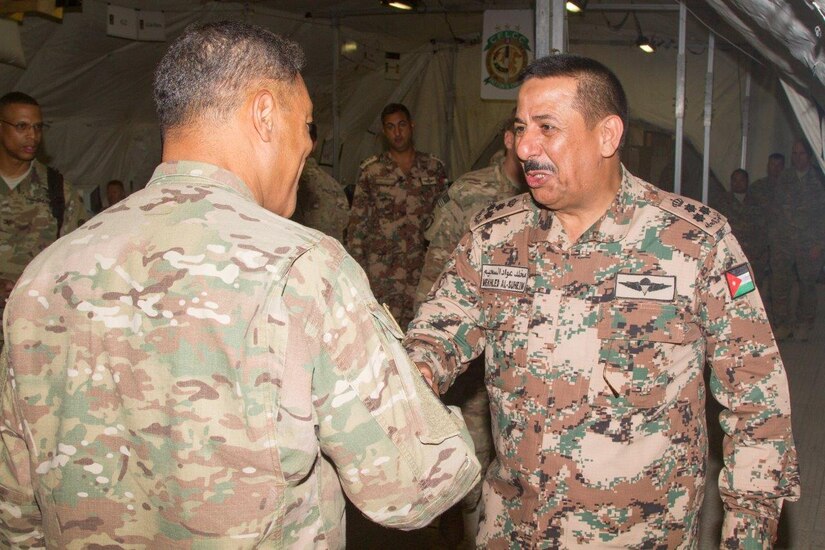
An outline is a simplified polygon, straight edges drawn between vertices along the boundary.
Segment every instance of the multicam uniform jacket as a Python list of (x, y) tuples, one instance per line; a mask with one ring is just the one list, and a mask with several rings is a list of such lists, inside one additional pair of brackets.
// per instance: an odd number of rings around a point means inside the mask
[(518, 194), (522, 189), (522, 185), (509, 179), (503, 169), (505, 157), (499, 154), (491, 166), (465, 174), (456, 180), (438, 200), (433, 216), (433, 222), (425, 232), (425, 238), (429, 243), (416, 293), (416, 304), (421, 303), (426, 297), (448, 260), (455, 247), (466, 232), (472, 215), (489, 204)]
[[(58, 233), (57, 222), (51, 210), (47, 179), (47, 166), (34, 159), (32, 169), (28, 176), (12, 190), (0, 179), (0, 285), (4, 280), (16, 281), (30, 261), (40, 252), (57, 239)], [(63, 188), (65, 207), (60, 235), (64, 235), (80, 226), (89, 216), (80, 195), (64, 180)], [(0, 287), (0, 319), (2, 315), (6, 297)], [(0, 334), (0, 348), (3, 341)]]
[(414, 360), (430, 365), (442, 390), (446, 390), (468, 361), (485, 352), (486, 382), (491, 401), (496, 460), (487, 471), (483, 499), (485, 508), (477, 544), (486, 548), (695, 548), (706, 466), (707, 444), (703, 371), (706, 362), (711, 368), (711, 391), (726, 409), (720, 418), (725, 435), (725, 465), (719, 481), (726, 511), (722, 539), (724, 548), (760, 548), (774, 536), (783, 499), (795, 499), (799, 493), (796, 455), (791, 432), (789, 395), (783, 365), (757, 292), (752, 290), (746, 261), (724, 218), (704, 205), (662, 191), (625, 172), (619, 194), (605, 215), (573, 243), (549, 210), (538, 207), (526, 193), (480, 212), (451, 259), (430, 300), (421, 306), (404, 343)]
[(347, 249), (366, 271), (377, 300), (386, 304), (404, 329), (413, 316), (413, 302), (427, 246), (423, 231), (429, 224), (436, 200), (448, 187), (446, 170), (441, 160), (427, 153), (417, 152), (410, 174), (405, 174), (386, 152), (363, 161), (354, 194), (347, 234)]
[(321, 168), (313, 157), (308, 157), (300, 178), (298, 187), (296, 209), (291, 219), (300, 224), (315, 229), (342, 242), (349, 217), (349, 204), (345, 193), (341, 185)]
[(4, 326), (8, 338), (0, 366), (3, 423), (0, 427), (0, 545), (26, 548), (44, 544), (50, 548), (340, 548), (345, 544), (343, 487), (352, 502), (374, 521), (401, 528), (419, 528), (462, 497), (478, 479), (479, 467), (459, 413), (447, 411), (425, 384), (401, 348), (399, 329), (371, 295), (365, 275), (336, 241), (262, 209), (239, 178), (210, 164), (181, 162), (160, 164), (148, 186), (59, 241), (31, 263), (11, 297)]

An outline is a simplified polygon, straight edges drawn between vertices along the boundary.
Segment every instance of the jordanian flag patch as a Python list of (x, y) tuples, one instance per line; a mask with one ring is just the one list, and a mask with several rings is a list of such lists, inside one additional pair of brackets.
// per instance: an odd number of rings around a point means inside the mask
[(755, 290), (755, 286), (748, 262), (728, 270), (725, 274), (728, 289), (732, 298), (738, 298), (747, 294)]

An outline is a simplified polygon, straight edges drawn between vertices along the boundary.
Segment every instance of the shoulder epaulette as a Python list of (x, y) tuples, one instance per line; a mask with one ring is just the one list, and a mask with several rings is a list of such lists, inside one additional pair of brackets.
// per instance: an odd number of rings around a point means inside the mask
[(710, 235), (714, 235), (725, 226), (727, 222), (726, 218), (717, 211), (698, 201), (678, 195), (670, 193), (662, 193), (663, 197), (657, 205), (662, 209), (696, 226)]
[(359, 169), (362, 170), (379, 159), (379, 155), (373, 155), (363, 160), (359, 166)]
[(474, 230), (479, 227), (496, 220), (507, 217), (526, 210), (530, 209), (530, 193), (526, 193), (491, 204), (479, 211), (473, 218), (470, 225), (470, 230)]

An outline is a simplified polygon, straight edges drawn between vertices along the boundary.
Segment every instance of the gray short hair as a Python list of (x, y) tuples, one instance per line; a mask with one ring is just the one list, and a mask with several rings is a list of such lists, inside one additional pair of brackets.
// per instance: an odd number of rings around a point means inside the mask
[(217, 22), (191, 25), (174, 41), (158, 65), (155, 72), (153, 93), (162, 133), (206, 117), (223, 121), (240, 106), (245, 91), (251, 86), (267, 79), (284, 84), (294, 82), (304, 64), (304, 53), (298, 44), (260, 27), (236, 21)]

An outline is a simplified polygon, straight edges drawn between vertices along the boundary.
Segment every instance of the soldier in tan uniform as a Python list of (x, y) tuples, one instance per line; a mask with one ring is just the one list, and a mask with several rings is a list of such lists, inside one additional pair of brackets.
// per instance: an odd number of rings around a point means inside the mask
[[(522, 169), (515, 151), (514, 115), (502, 125), (503, 150), (493, 156), (489, 167), (465, 174), (456, 180), (438, 201), (433, 217), (433, 224), (424, 232), (429, 244), (415, 300), (419, 305), (426, 297), (462, 236), (466, 233), (473, 215), (487, 205), (526, 191)], [(477, 359), (445, 396), (445, 401), (460, 406), (476, 449), (476, 455), (484, 471), (489, 464), (492, 449), (489, 400), (483, 379), (483, 361)], [(464, 547), (470, 547), (474, 544), (480, 510), (481, 488), (480, 482), (462, 501)]]
[(388, 145), (387, 151), (362, 162), (353, 199), (346, 239), (347, 249), (366, 271), (378, 302), (386, 303), (401, 326), (406, 327), (412, 317), (414, 300), (427, 246), (424, 231), (430, 222), (436, 200), (446, 191), (448, 184), (446, 170), (442, 161), (430, 154), (415, 150), (413, 142), (414, 124), (407, 108), (400, 104), (389, 104), (383, 110), (381, 116), (384, 137)]
[[(343, 188), (336, 180), (320, 167), (314, 157), (310, 155), (306, 161), (299, 182), (296, 209), (291, 219), (303, 225), (317, 230), (343, 242), (349, 215), (349, 204)], [(310, 137), (313, 144), (312, 149), (313, 153), (317, 145), (317, 126), (313, 123), (310, 127)]]
[(477, 214), (406, 334), (405, 345), (423, 373), (443, 393), (474, 358), (484, 353), (496, 457), (485, 474), (478, 548), (696, 548), (708, 453), (703, 370), (710, 366), (710, 391), (723, 406), (724, 466), (718, 480), (725, 510), (721, 540), (724, 548), (768, 548), (774, 541), (783, 500), (799, 498), (799, 477), (791, 427), (789, 392), (783, 364), (745, 257), (723, 216), (702, 204), (661, 190), (629, 174), (619, 159), (627, 121), (627, 104), (620, 82), (610, 70), (590, 58), (561, 54), (536, 60), (526, 69), (517, 107), (516, 147), (531, 192), (492, 205)]
[(465, 495), (479, 478), (479, 467), (459, 412), (446, 409), (426, 385), (400, 345), (401, 331), (371, 294), (364, 273), (336, 240), (291, 221), (299, 175), (311, 146), (307, 126), (312, 123), (312, 104), (299, 71), (304, 57), (298, 45), (261, 28), (238, 22), (215, 22), (190, 27), (173, 42), (156, 70), (154, 92), (163, 138), (163, 159), (147, 185), (41, 253), (24, 272), (8, 303), (4, 325), (7, 341), (0, 363), (0, 548), (107, 548), (320, 549), (345, 547), (344, 494), (372, 521), (402, 529), (420, 528)]
[[(9, 292), (26, 266), (36, 255), (59, 237), (75, 229), (89, 217), (79, 193), (56, 171), (35, 159), (41, 143), (44, 125), (40, 106), (34, 98), (20, 92), (11, 92), (0, 98), (0, 319)], [(4, 343), (0, 336), (0, 349)]]

